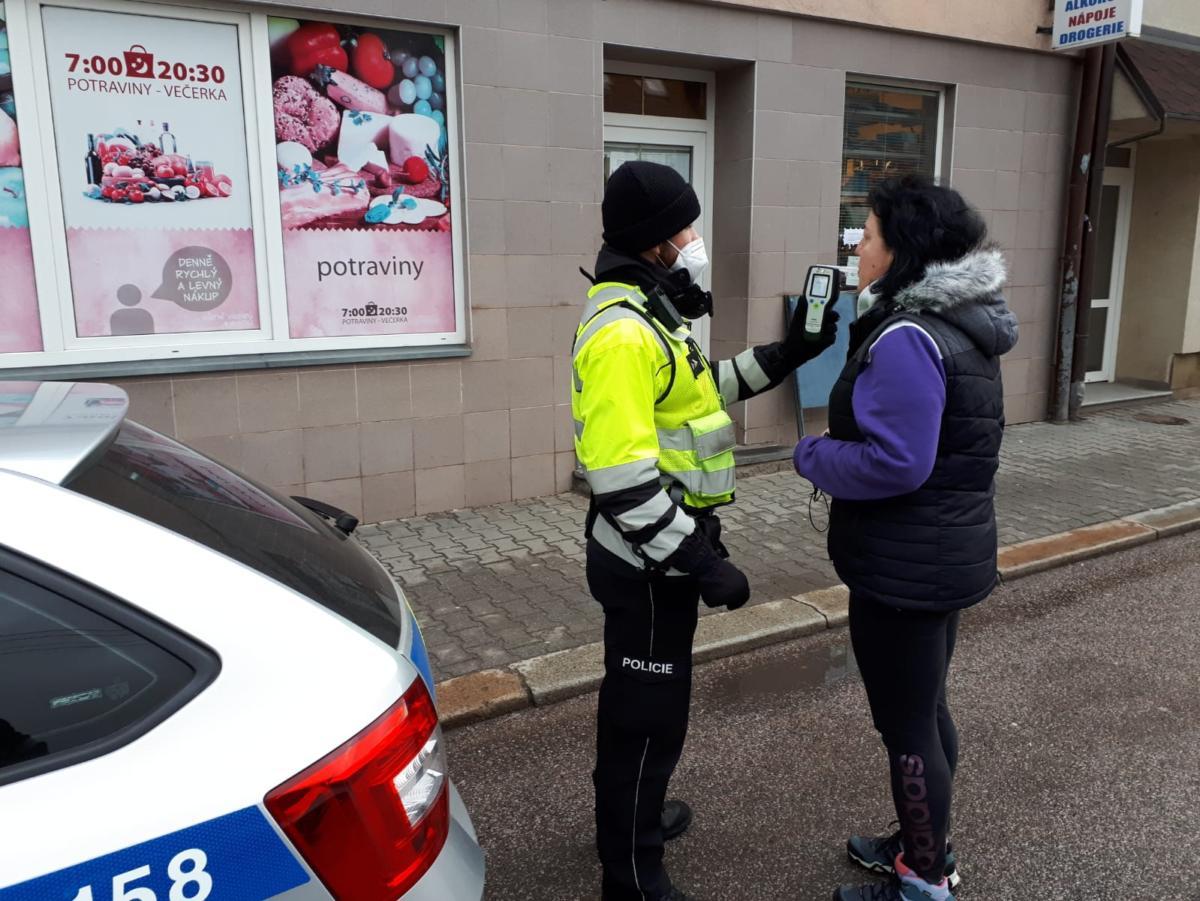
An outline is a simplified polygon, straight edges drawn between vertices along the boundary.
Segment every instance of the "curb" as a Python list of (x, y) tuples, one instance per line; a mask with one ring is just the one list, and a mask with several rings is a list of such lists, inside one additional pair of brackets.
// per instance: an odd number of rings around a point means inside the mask
[[(603, 676), (603, 646), (598, 642), (514, 663), (504, 668), (479, 671), (437, 683), (439, 717), (444, 728), (461, 726), (535, 706), (542, 706), (596, 690)], [(849, 592), (845, 586), (839, 585), (724, 613), (699, 618), (692, 661), (702, 663), (844, 626), (848, 619)], [(999, 571), (1006, 582), (1200, 529), (1199, 499), (1008, 546), (999, 551)]]

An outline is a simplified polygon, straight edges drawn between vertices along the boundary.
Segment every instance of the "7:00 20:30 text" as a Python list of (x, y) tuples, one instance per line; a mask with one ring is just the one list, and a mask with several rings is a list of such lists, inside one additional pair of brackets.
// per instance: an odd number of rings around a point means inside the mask
[[(158, 79), (185, 81), (204, 83), (211, 81), (217, 84), (223, 83), (226, 77), (224, 67), (199, 64), (193, 67), (180, 62), (172, 64), (160, 59), (157, 63), (159, 70)], [(70, 62), (68, 73), (75, 73), (82, 61), (84, 73), (94, 75), (108, 75), (119, 77), (124, 74), (124, 64), (120, 58), (97, 55), (87, 58), (75, 53), (68, 53), (64, 55)]]
[(365, 307), (359, 308), (343, 308), (343, 318), (353, 317), (354, 318), (374, 316), (408, 316), (408, 311), (407, 307), (379, 307), (373, 304), (369, 304)]

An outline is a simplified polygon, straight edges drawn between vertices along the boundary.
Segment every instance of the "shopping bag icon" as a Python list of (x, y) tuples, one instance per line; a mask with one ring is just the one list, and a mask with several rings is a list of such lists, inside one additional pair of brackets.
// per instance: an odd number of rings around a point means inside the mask
[(127, 77), (144, 78), (153, 78), (154, 58), (153, 54), (147, 51), (143, 45), (136, 44), (131, 46), (129, 50), (124, 51), (125, 69)]

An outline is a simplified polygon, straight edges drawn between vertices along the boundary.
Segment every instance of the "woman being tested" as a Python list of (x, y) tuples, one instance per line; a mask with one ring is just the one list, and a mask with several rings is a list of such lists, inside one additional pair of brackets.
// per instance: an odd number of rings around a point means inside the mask
[(830, 394), (828, 435), (803, 438), (795, 450), (795, 470), (833, 498), (828, 539), (830, 557), (850, 592), (850, 635), (873, 718), (886, 749), (900, 830), (890, 836), (849, 838), (848, 851), (853, 862), (890, 878), (886, 883), (843, 887), (833, 894), (836, 901), (951, 901), (959, 878), (947, 838), (959, 739), (946, 702), (946, 677), (955, 643), (960, 611), (987, 598), (997, 583), (997, 532), (992, 499), (1004, 424), (1000, 358), (1017, 344), (1017, 322), (1000, 295), (1006, 272), (1000, 252), (983, 247), (985, 224), (956, 191), (910, 176), (881, 183), (870, 196), (871, 211), (857, 252), (860, 262), (860, 318), (851, 328), (849, 360)]

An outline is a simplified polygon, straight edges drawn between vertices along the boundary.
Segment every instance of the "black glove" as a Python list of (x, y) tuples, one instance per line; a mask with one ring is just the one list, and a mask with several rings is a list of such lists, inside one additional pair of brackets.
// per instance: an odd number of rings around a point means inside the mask
[(816, 340), (809, 340), (805, 334), (805, 320), (807, 316), (807, 302), (802, 298), (791, 320), (787, 334), (782, 343), (783, 352), (788, 363), (793, 369), (819, 356), (836, 342), (838, 324), (841, 315), (835, 311), (832, 303), (826, 306), (820, 334)]
[(722, 528), (720, 519), (716, 514), (708, 513), (694, 518), (696, 531), (705, 537), (720, 558), (728, 559), (730, 555), (727, 549), (721, 540)]
[(714, 608), (724, 606), (734, 611), (749, 601), (750, 587), (746, 576), (732, 564), (720, 557), (702, 529), (698, 528), (685, 539), (677, 550), (664, 561), (669, 566), (691, 575), (698, 582), (702, 599), (707, 606)]
[(727, 560), (715, 556), (715, 565), (707, 569), (701, 574), (695, 574), (700, 588), (701, 598), (707, 606), (715, 608), (723, 606), (730, 611), (737, 610), (746, 604), (750, 596), (750, 588), (747, 577), (734, 565)]

